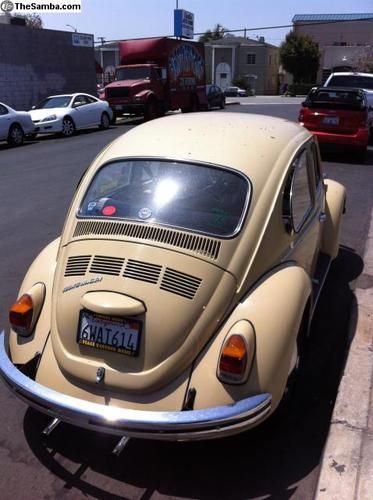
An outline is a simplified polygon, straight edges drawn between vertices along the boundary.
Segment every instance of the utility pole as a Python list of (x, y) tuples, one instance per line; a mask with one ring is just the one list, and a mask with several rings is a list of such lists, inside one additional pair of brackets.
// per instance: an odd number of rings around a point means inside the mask
[(100, 42), (101, 42), (100, 53), (100, 61), (102, 72), (102, 78), (101, 76), (102, 82), (103, 87), (105, 84), (104, 66), (103, 55), (103, 46), (105, 41), (105, 37), (97, 37)]

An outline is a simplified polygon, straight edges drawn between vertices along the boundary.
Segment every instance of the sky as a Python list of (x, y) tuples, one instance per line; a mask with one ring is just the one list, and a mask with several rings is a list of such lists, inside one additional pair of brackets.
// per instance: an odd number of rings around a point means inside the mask
[[(178, 8), (194, 13), (194, 33), (200, 33), (212, 28), (218, 23), (231, 30), (255, 29), (245, 33), (251, 38), (264, 37), (266, 42), (275, 45), (280, 45), (290, 28), (280, 29), (263, 29), (266, 27), (291, 24), (294, 14), (341, 13), (373, 13), (373, 0), (306, 0), (163, 0), (82, 0), (82, 12), (77, 14), (42, 14), (44, 28), (78, 32), (94, 34), (95, 41), (99, 41), (99, 37), (104, 37), (106, 41), (132, 38), (173, 35), (173, 12), (178, 3)], [(243, 35), (243, 31), (235, 34)]]

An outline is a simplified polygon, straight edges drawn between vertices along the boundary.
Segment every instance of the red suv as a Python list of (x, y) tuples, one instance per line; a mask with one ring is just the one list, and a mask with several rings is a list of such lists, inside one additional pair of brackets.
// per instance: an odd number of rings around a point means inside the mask
[(298, 119), (300, 123), (318, 137), (320, 145), (324, 144), (346, 146), (353, 148), (358, 154), (360, 160), (365, 158), (369, 137), (368, 113), (369, 108), (365, 94), (363, 90), (355, 88), (333, 87), (320, 87), (312, 89), (306, 99), (302, 104)]

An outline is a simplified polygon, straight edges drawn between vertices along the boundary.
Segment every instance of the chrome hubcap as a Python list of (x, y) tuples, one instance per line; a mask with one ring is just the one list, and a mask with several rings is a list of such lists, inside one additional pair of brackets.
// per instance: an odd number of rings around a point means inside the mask
[(64, 120), (63, 123), (62, 133), (65, 135), (72, 135), (74, 128), (72, 122), (68, 120)]

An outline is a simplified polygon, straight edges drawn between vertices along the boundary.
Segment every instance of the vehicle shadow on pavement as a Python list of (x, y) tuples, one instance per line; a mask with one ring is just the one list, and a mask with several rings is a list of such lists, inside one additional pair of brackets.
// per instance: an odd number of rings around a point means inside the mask
[(334, 162), (345, 164), (348, 163), (352, 164), (356, 164), (373, 165), (373, 147), (368, 148), (364, 162), (359, 157), (356, 152), (347, 150), (346, 151), (342, 150), (333, 151), (333, 150), (322, 148), (320, 149), (321, 155), (323, 161)]
[(317, 483), (319, 466), (349, 342), (349, 332), (354, 331), (349, 318), (356, 318), (356, 314), (349, 314), (357, 308), (352, 288), (354, 282), (364, 269), (362, 259), (351, 249), (343, 247), (332, 266), (313, 319), (307, 354), (292, 398), (269, 420), (254, 430), (229, 438), (213, 441), (190, 443), (172, 443), (131, 439), (120, 456), (116, 458), (111, 452), (118, 441), (117, 437), (102, 435), (61, 423), (48, 438), (42, 438), (41, 432), (51, 419), (31, 409), (27, 410), (24, 420), (24, 433), (31, 450), (40, 462), (62, 481), (56, 493), (56, 498), (68, 489), (78, 489), (82, 494), (101, 499), (119, 499), (138, 498), (143, 500), (172, 497), (229, 500), (255, 498), (280, 499), (312, 499)]

